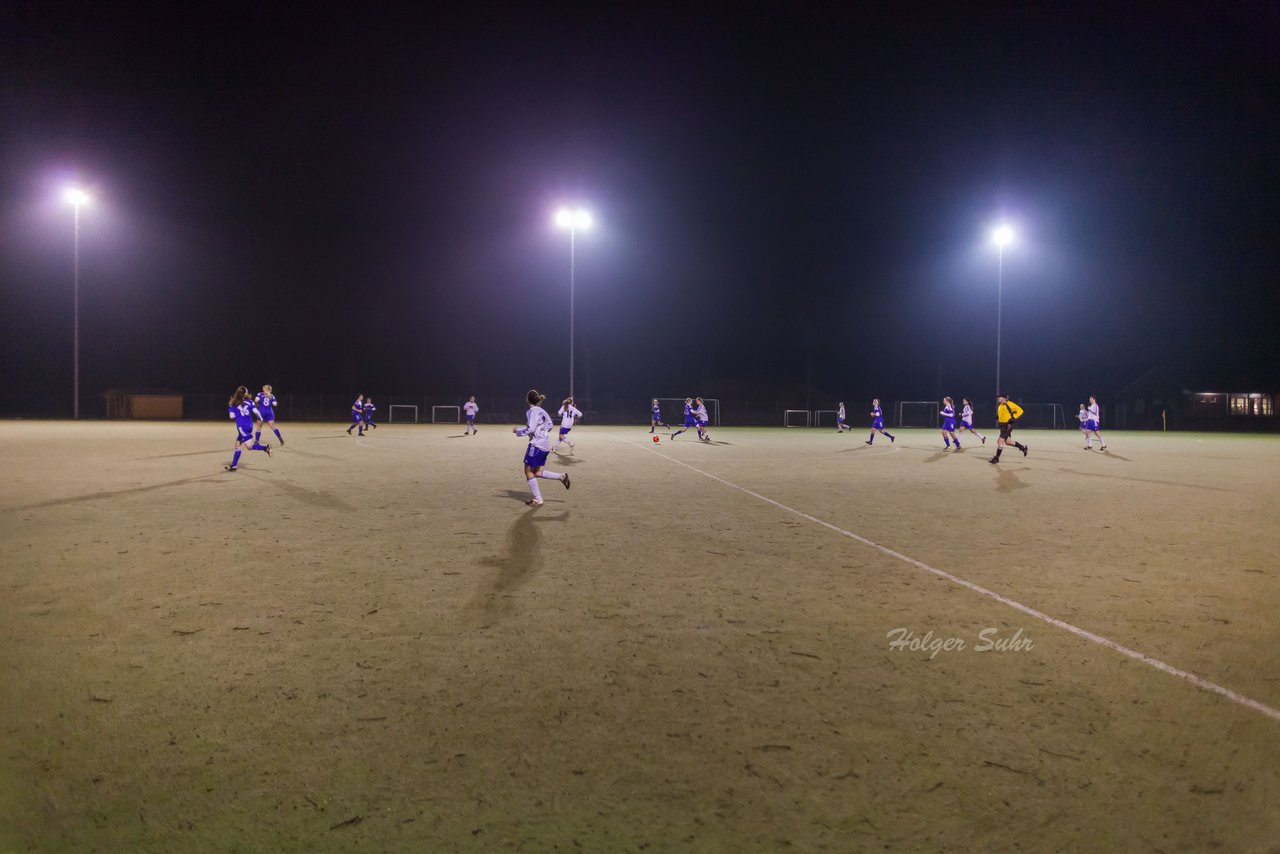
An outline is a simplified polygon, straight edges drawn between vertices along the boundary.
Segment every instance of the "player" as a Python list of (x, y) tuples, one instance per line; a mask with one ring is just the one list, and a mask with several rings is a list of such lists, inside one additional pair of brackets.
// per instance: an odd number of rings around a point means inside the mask
[(870, 438), (865, 444), (869, 446), (873, 444), (875, 433), (879, 432), (889, 438), (892, 444), (895, 440), (895, 437), (884, 430), (884, 423), (882, 410), (879, 399), (874, 399), (873, 402), (871, 412), (872, 421)]
[(469, 435), (479, 432), (475, 425), (475, 419), (479, 409), (475, 396), (472, 395), (463, 407), (466, 417), (466, 427), (464, 431), (464, 435)]
[(711, 442), (709, 433), (706, 429), (709, 422), (709, 416), (703, 399), (699, 397), (695, 399), (696, 405), (694, 410), (694, 414), (700, 441)]
[(651, 400), (651, 434), (655, 432), (657, 426), (662, 426), (667, 429), (671, 428), (662, 420), (661, 409), (657, 398)]
[(846, 431), (852, 432), (852, 427), (845, 424), (846, 414), (845, 402), (841, 401), (838, 405), (837, 416), (837, 429), (838, 433), (842, 433)]
[(364, 427), (363, 429), (364, 410), (363, 406), (364, 402), (364, 394), (358, 394), (356, 400), (352, 403), (351, 412), (352, 423), (347, 429), (346, 433), (350, 436), (352, 429), (359, 428), (358, 435), (363, 437)]
[(962, 450), (956, 432), (955, 408), (952, 398), (948, 396), (943, 398), (943, 406), (939, 413), (943, 419), (941, 430), (946, 448), (948, 450), (953, 442), (957, 451)]
[(274, 408), (277, 404), (277, 400), (273, 394), (272, 386), (268, 384), (262, 387), (262, 391), (254, 397), (254, 404), (260, 414), (260, 420), (255, 426), (254, 438), (256, 443), (260, 438), (261, 430), (264, 423), (270, 427), (277, 437), (279, 444), (283, 447), (285, 443), (281, 434), (275, 424)]
[(373, 420), (373, 416), (376, 408), (370, 395), (364, 402), (362, 411), (363, 423), (363, 429), (367, 431), (375, 428), (378, 426)]
[(692, 398), (686, 398), (684, 402), (684, 427), (672, 433), (670, 438), (673, 440), (677, 436), (691, 428), (696, 426), (697, 420), (694, 414), (694, 404)]
[(975, 429), (973, 425), (973, 411), (970, 399), (964, 398), (960, 422), (961, 433), (966, 430), (976, 435), (985, 445), (985, 436)]
[(228, 402), (229, 417), (236, 423), (237, 433), (232, 462), (224, 468), (230, 472), (236, 471), (243, 447), (252, 441), (249, 450), (261, 450), (271, 457), (271, 445), (261, 445), (253, 436), (254, 423), (262, 420), (260, 414), (249, 398), (247, 387), (239, 386)]
[(543, 501), (537, 479), (542, 478), (560, 480), (566, 489), (570, 488), (569, 475), (546, 471), (543, 467), (550, 452), (549, 433), (553, 425), (550, 417), (540, 404), (546, 398), (536, 390), (530, 390), (527, 395), (528, 409), (526, 427), (512, 429), (515, 436), (529, 436), (529, 444), (523, 461), (525, 477), (533, 497), (526, 504), (532, 507), (542, 506)]
[(1086, 404), (1082, 403), (1079, 406), (1078, 418), (1079, 427), (1086, 441), (1085, 450), (1091, 450), (1091, 439), (1089, 435), (1089, 429), (1086, 425), (1089, 419), (1089, 415), (1087, 409)]
[(1100, 432), (1100, 408), (1095, 396), (1090, 396), (1089, 401), (1089, 406), (1087, 411), (1088, 417), (1084, 424), (1086, 443), (1086, 449), (1091, 449), (1091, 441), (1092, 437), (1088, 434), (1091, 432), (1099, 439), (1101, 444), (1100, 449), (1106, 451), (1107, 447), (1106, 443)]
[(558, 451), (559, 445), (563, 442), (569, 445), (571, 455), (574, 451), (575, 447), (574, 443), (566, 438), (573, 426), (575, 419), (582, 417), (582, 412), (573, 406), (573, 397), (566, 397), (557, 413), (561, 418), (561, 424), (557, 439), (552, 449)]
[(996, 455), (990, 459), (990, 463), (997, 464), (1005, 447), (1011, 444), (1027, 456), (1029, 448), (1013, 439), (1012, 432), (1018, 418), (1022, 416), (1023, 412), (1022, 408), (1015, 403), (1009, 400), (1007, 395), (1002, 394), (997, 397), (997, 418), (1000, 429), (1000, 434), (997, 441)]

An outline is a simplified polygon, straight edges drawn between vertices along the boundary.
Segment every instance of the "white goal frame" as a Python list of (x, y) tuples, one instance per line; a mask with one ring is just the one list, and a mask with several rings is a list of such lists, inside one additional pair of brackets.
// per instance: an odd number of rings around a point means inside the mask
[[(683, 426), (683, 408), (685, 398), (670, 398), (656, 397), (662, 409), (664, 417), (672, 417), (673, 421), (667, 423)], [(703, 398), (703, 402), (707, 406), (710, 426), (720, 427), (720, 399), (708, 398)]]
[[(939, 423), (939, 418), (940, 404), (935, 401), (898, 401), (896, 405), (896, 418), (894, 427), (937, 427)], [(908, 406), (926, 406), (931, 407), (932, 413), (933, 424), (906, 424), (904, 420), (904, 407)]]
[(1047, 410), (1049, 415), (1050, 429), (1061, 429), (1069, 426), (1065, 418), (1065, 414), (1061, 404), (1053, 403), (1025, 403), (1021, 405), (1024, 410), (1024, 415), (1038, 415), (1042, 417)]
[[(432, 423), (461, 423), (461, 407), (454, 405), (433, 405), (431, 413)], [(454, 410), (454, 417), (452, 421), (446, 421), (436, 416), (439, 410)]]
[[(811, 414), (809, 410), (795, 409), (786, 409), (784, 412), (784, 427), (800, 426), (811, 427)], [(804, 425), (793, 425), (791, 422), (791, 416), (794, 414), (802, 414), (804, 417)]]
[(412, 410), (412, 423), (418, 423), (418, 409), (417, 405), (401, 404), (393, 404), (388, 407), (388, 423), (394, 423), (394, 412), (398, 409)]
[(831, 414), (833, 417), (833, 422), (832, 426), (838, 426), (837, 415), (838, 417), (838, 410), (815, 410), (814, 413), (813, 426), (816, 428), (821, 428), (822, 424), (821, 415), (826, 414)]

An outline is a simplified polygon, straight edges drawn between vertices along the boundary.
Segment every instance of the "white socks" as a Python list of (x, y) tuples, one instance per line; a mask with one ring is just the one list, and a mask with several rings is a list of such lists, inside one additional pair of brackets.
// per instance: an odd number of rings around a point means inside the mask
[(537, 477), (528, 479), (528, 484), (534, 499), (535, 500), (541, 502), (542, 498), (539, 486), (537, 482)]
[(564, 476), (559, 473), (555, 473), (543, 470), (535, 477), (556, 480), (561, 480)]

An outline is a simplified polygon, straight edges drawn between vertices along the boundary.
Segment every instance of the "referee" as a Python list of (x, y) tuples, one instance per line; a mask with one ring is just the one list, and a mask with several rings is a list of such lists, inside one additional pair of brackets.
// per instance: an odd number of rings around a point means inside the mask
[(995, 456), (990, 459), (990, 463), (997, 464), (1006, 445), (1012, 445), (1022, 452), (1024, 458), (1028, 453), (1028, 447), (1012, 439), (1012, 432), (1018, 418), (1023, 415), (1023, 409), (1015, 403), (1009, 400), (1007, 395), (1002, 394), (997, 397), (997, 415), (999, 427), (999, 435)]

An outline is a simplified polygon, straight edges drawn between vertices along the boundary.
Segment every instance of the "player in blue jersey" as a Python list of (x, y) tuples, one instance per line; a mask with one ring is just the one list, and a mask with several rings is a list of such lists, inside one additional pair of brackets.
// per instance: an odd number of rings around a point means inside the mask
[(838, 406), (837, 415), (837, 429), (838, 433), (842, 433), (847, 430), (852, 432), (852, 427), (845, 424), (846, 416), (845, 402), (841, 401)]
[(269, 426), (276, 436), (281, 446), (285, 444), (282, 436), (275, 424), (275, 417), (274, 408), (278, 405), (271, 385), (267, 384), (262, 387), (262, 391), (255, 396), (254, 404), (260, 415), (260, 421), (256, 424), (254, 437), (255, 441), (259, 440), (263, 423)]
[(479, 409), (475, 396), (472, 395), (463, 407), (466, 418), (466, 426), (464, 430), (464, 435), (470, 435), (479, 431), (475, 426), (475, 419)]
[(236, 471), (242, 451), (246, 445), (252, 450), (261, 450), (271, 456), (270, 445), (262, 445), (253, 436), (254, 424), (262, 420), (258, 411), (254, 406), (246, 387), (240, 385), (228, 402), (229, 417), (236, 423), (237, 433), (232, 462), (224, 468), (232, 472)]
[(963, 398), (963, 407), (960, 420), (960, 431), (962, 432), (967, 430), (977, 436), (984, 445), (986, 437), (974, 428), (973, 419), (973, 411), (971, 403), (969, 399)]
[(347, 434), (350, 435), (352, 430), (358, 428), (358, 435), (362, 437), (364, 430), (363, 426), (364, 412), (364, 394), (358, 394), (356, 399), (353, 403), (351, 409), (351, 415), (352, 423), (347, 429)]
[(682, 433), (697, 426), (697, 420), (694, 411), (694, 403), (692, 398), (686, 398), (684, 402), (684, 424), (683, 428), (673, 432), (670, 437), (672, 440)]
[(870, 438), (865, 444), (869, 446), (873, 444), (875, 433), (879, 432), (889, 438), (892, 444), (896, 439), (893, 435), (885, 431), (884, 424), (883, 414), (879, 399), (874, 399), (872, 405), (870, 414), (872, 419)]
[(550, 451), (550, 440), (549, 435), (553, 425), (551, 418), (540, 404), (546, 398), (536, 390), (530, 390), (527, 395), (528, 409), (526, 426), (522, 428), (514, 428), (513, 433), (518, 436), (529, 436), (529, 443), (523, 461), (525, 476), (533, 498), (525, 503), (532, 507), (542, 506), (543, 501), (537, 480), (541, 478), (561, 481), (566, 490), (570, 488), (569, 475), (546, 471), (544, 467)]
[(374, 413), (376, 408), (370, 395), (364, 401), (362, 414), (363, 420), (363, 429), (367, 431), (379, 426), (373, 421)]
[(946, 448), (949, 449), (953, 441), (957, 450), (962, 450), (960, 443), (956, 434), (956, 414), (953, 399), (949, 397), (944, 397), (943, 404), (940, 414), (943, 420), (941, 430)]
[(658, 399), (652, 399), (651, 404), (651, 434), (655, 432), (657, 425), (669, 429), (669, 427), (662, 418), (660, 405)]

